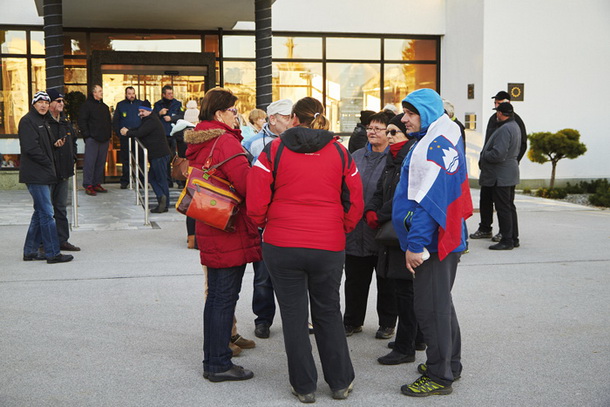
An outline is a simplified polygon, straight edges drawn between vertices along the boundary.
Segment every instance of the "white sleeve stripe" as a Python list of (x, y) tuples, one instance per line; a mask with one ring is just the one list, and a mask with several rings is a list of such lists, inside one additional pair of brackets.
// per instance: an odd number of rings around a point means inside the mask
[(256, 160), (256, 161), (253, 166), (254, 167), (258, 167), (269, 173), (272, 172), (259, 161), (261, 160)]
[(353, 174), (351, 174), (352, 177), (356, 175), (357, 173), (358, 175), (358, 169), (356, 168)]

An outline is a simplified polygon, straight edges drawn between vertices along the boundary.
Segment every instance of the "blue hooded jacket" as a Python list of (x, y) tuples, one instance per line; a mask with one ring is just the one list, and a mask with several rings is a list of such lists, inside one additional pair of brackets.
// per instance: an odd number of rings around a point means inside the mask
[[(416, 202), (407, 198), (409, 170), (414, 145), (409, 152), (402, 165), (400, 180), (395, 192), (393, 204), (393, 223), (403, 251), (409, 250), (414, 253), (421, 253), (425, 247), (431, 252), (438, 252), (438, 245), (439, 225), (429, 213)], [(436, 91), (427, 88), (416, 90), (402, 100), (411, 104), (419, 111), (421, 123), (421, 131), (408, 134), (420, 141), (427, 133), (429, 127), (445, 113), (441, 97)], [(463, 232), (462, 243), (453, 252), (461, 252), (465, 250), (465, 232)], [(397, 214), (408, 214), (406, 218)], [(402, 224), (404, 218), (406, 223)]]

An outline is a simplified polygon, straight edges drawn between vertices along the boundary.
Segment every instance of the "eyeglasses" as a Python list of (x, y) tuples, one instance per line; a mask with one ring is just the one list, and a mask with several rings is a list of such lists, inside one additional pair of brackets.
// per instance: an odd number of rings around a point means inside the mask
[(390, 129), (392, 130), (386, 130), (386, 135), (389, 135), (394, 136), (398, 133), (401, 133), (402, 135), (402, 131), (394, 129)]
[(235, 108), (229, 108), (224, 110), (227, 111), (231, 112), (235, 115), (236, 115), (238, 114), (238, 110)]
[(386, 130), (386, 128), (366, 127), (366, 131), (369, 132), (373, 132), (378, 133), (382, 131)]

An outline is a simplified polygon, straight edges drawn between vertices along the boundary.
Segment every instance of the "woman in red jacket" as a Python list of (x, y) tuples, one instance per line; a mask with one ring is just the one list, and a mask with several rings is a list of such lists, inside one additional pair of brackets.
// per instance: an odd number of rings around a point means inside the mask
[(328, 130), (330, 124), (323, 114), (324, 108), (318, 100), (306, 96), (293, 106), (291, 119), (293, 127), (265, 147), (248, 176), (248, 214), (259, 227), (263, 227), (263, 256), (271, 277), (280, 308), (292, 391), (302, 402), (315, 402), (317, 375), (308, 334), (308, 296), (311, 301), (312, 322), (325, 378), (337, 400), (346, 398), (351, 390), (354, 376), (340, 311), (339, 291), (345, 254), (345, 233), (350, 232), (361, 218), (363, 209), (362, 184), (355, 164), (350, 155)]
[[(196, 222), (196, 237), (200, 253), (201, 264), (207, 266), (208, 292), (204, 310), (204, 362), (204, 377), (214, 382), (229, 380), (245, 380), (253, 377), (253, 372), (233, 364), (231, 360), (232, 352), (228, 345), (230, 341), (234, 313), (247, 263), (261, 260), (260, 238), (256, 227), (247, 216), (245, 204), (242, 204), (234, 222), (235, 231), (228, 232), (209, 226), (201, 222)], [(230, 91), (220, 88), (214, 88), (206, 93), (203, 99), (199, 118), (201, 122), (192, 130), (185, 131), (184, 140), (188, 144), (186, 155), (191, 166), (202, 167), (210, 155), (213, 145), (212, 165), (233, 156), (238, 155), (218, 168), (215, 175), (232, 183), (236, 190), (242, 197), (246, 197), (246, 179), (249, 168), (249, 164), (241, 146), (241, 131), (234, 128), (237, 112), (235, 105), (237, 98)]]

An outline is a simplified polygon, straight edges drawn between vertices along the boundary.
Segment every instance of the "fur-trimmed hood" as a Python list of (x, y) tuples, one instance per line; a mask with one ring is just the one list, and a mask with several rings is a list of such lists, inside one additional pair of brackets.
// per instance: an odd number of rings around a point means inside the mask
[(198, 144), (203, 143), (220, 136), (225, 133), (233, 134), (240, 142), (243, 138), (241, 135), (241, 130), (232, 128), (225, 124), (214, 120), (215, 121), (203, 121), (197, 124), (197, 126), (193, 129), (186, 130), (184, 133), (184, 142), (190, 144)]

